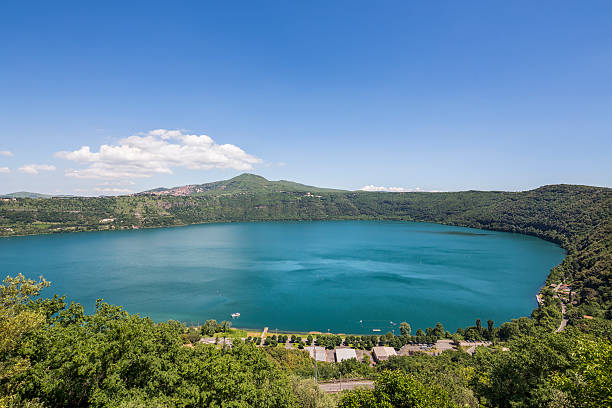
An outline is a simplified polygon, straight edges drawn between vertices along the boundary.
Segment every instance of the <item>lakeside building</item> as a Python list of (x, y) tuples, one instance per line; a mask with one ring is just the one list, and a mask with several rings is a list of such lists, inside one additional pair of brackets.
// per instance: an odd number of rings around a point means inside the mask
[(336, 362), (340, 362), (346, 360), (353, 359), (357, 359), (357, 355), (355, 350), (351, 348), (341, 348), (335, 350), (335, 354)]
[(372, 353), (375, 361), (378, 362), (387, 360), (391, 357), (396, 356), (398, 355), (393, 347), (384, 347), (380, 346), (378, 347), (373, 347), (372, 349)]
[[(321, 361), (325, 362), (326, 360), (326, 351), (324, 347), (316, 346), (307, 346), (309, 347), (305, 347), (305, 350), (309, 352), (311, 358), (318, 360), (316, 361)], [(316, 355), (315, 353), (316, 350)]]

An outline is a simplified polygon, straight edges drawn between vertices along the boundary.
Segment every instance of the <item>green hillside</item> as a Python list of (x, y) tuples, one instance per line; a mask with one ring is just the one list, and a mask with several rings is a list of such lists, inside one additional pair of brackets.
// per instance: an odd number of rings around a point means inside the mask
[(4, 195), (0, 195), (0, 198), (49, 198), (53, 196), (45, 194), (30, 192), (15, 192), (13, 193), (6, 194)]
[(170, 193), (180, 191), (188, 187), (189, 190), (188, 195), (196, 196), (215, 195), (221, 195), (241, 193), (306, 192), (316, 193), (321, 192), (339, 192), (343, 190), (338, 190), (309, 186), (289, 181), (282, 180), (278, 181), (270, 181), (259, 175), (245, 173), (230, 179), (197, 185), (183, 186), (168, 188), (160, 188), (146, 191), (141, 194)]

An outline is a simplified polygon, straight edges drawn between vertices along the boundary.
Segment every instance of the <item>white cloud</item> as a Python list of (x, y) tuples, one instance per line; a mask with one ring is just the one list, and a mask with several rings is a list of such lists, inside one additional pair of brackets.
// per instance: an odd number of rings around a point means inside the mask
[(81, 169), (71, 169), (66, 172), (67, 176), (79, 178), (106, 179), (125, 179), (151, 177), (156, 174), (172, 174), (172, 168), (179, 167), (195, 169), (229, 168), (239, 170), (251, 170), (254, 164), (261, 163), (262, 160), (245, 152), (239, 147), (229, 144), (216, 144), (213, 139), (205, 135), (186, 134), (178, 130), (157, 129), (142, 135), (131, 136), (120, 140), (114, 145), (101, 145), (98, 152), (92, 152), (89, 146), (84, 146), (74, 151), (62, 151), (55, 153), (56, 157), (73, 161), (86, 166)]
[(135, 185), (136, 183), (130, 180), (118, 180), (116, 181), (107, 181), (97, 184), (99, 186), (118, 186), (118, 185), (122, 186), (129, 185)]
[(408, 189), (401, 187), (389, 187), (370, 185), (368, 185), (361, 188), (360, 190), (364, 191), (375, 192), (439, 192), (439, 190), (424, 190), (418, 187), (412, 189)]
[(94, 191), (99, 192), (106, 194), (120, 194), (131, 193), (132, 191), (128, 189), (116, 188), (111, 187), (101, 188), (98, 187), (94, 188)]
[(77, 188), (72, 190), (73, 193), (83, 194), (88, 196), (103, 195), (119, 195), (130, 194), (134, 192), (128, 189), (124, 189), (116, 187), (95, 187), (93, 188)]
[(9, 157), (13, 156), (13, 153), (11, 151), (5, 150), (0, 150), (0, 156), (5, 156)]
[(40, 171), (53, 171), (57, 169), (54, 165), (36, 164), (29, 164), (21, 167), (18, 170), (24, 173), (31, 174), (39, 174)]
[(410, 191), (406, 189), (401, 187), (389, 187), (370, 185), (368, 185), (363, 187), (359, 190), (374, 192), (405, 192)]
[(0, 167), (0, 173), (10, 173), (10, 169), (7, 167)]

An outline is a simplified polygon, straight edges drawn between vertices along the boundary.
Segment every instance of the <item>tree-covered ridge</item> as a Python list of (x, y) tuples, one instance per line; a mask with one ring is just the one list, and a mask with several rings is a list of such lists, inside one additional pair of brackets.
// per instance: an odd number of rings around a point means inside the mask
[[(352, 359), (339, 363), (319, 363), (319, 378), (366, 377), (376, 380), (374, 390), (358, 390), (334, 396), (325, 395), (312, 381), (314, 362), (305, 351), (286, 348), (284, 344), (270, 344), (264, 348), (233, 336), (231, 348), (223, 341), (216, 345), (199, 343), (193, 328), (187, 328), (177, 322), (154, 323), (150, 319), (128, 314), (119, 307), (97, 301), (95, 314), (87, 315), (80, 304), (67, 303), (64, 297), (37, 299), (39, 291), (50, 284), (43, 280), (35, 281), (19, 276), (5, 279), (0, 289), (0, 407), (320, 407), (419, 407), (423, 408), (454, 407), (603, 407), (612, 404), (612, 333), (610, 325), (573, 328), (562, 333), (551, 333), (526, 318), (524, 333), (491, 348), (479, 347), (473, 356), (463, 351), (445, 351), (439, 356), (423, 355), (394, 357), (375, 366)], [(229, 327), (208, 322), (199, 330), (227, 331)], [(481, 333), (501, 333), (503, 328), (481, 328)], [(388, 344), (394, 337), (390, 333), (375, 340)], [(340, 336), (319, 336), (318, 345)], [(356, 336), (346, 336), (339, 341), (357, 342)], [(403, 325), (402, 337), (409, 334), (409, 326)]]
[(40, 290), (49, 284), (43, 280), (38, 282), (20, 277), (5, 279), (0, 296), (0, 326), (3, 330), (0, 345), (0, 407), (26, 406), (35, 407), (84, 407), (88, 406), (109, 407), (227, 407), (289, 407), (296, 406), (287, 375), (276, 367), (263, 351), (249, 345), (236, 343), (232, 348), (219, 349), (213, 346), (184, 347), (181, 336), (185, 328), (178, 322), (155, 323), (149, 319), (129, 314), (118, 307), (97, 301), (95, 314), (86, 315), (81, 305), (73, 303), (68, 305), (63, 298), (35, 299)]
[(610, 216), (611, 189), (594, 187), (558, 185), (545, 187), (525, 192), (484, 192), (476, 191), (441, 193), (416, 193), (326, 192), (242, 192), (203, 196), (158, 196), (149, 194), (133, 196), (103, 197), (81, 197), (38, 199), (3, 199), (0, 203), (0, 233), (5, 236), (24, 234), (60, 232), (76, 230), (94, 230), (183, 225), (194, 223), (232, 221), (355, 219), (394, 219), (437, 222), (532, 234), (557, 242), (568, 248), (580, 236), (590, 231)]
[(142, 194), (146, 194), (202, 196), (206, 195), (210, 196), (243, 193), (298, 192), (308, 192), (312, 193), (325, 192), (340, 192), (341, 190), (315, 187), (284, 180), (274, 181), (270, 181), (259, 175), (245, 173), (230, 179), (202, 184), (189, 185), (170, 188), (159, 188), (143, 192)]
[(28, 192), (22, 191), (20, 192), (16, 192), (3, 195), (0, 195), (0, 198), (48, 198), (52, 197), (51, 195), (41, 194), (42, 193)]

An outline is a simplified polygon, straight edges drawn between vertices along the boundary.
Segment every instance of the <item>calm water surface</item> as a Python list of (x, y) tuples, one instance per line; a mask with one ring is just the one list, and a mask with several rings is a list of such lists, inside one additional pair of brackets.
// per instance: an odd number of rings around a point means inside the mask
[(215, 224), (148, 230), (82, 233), (0, 239), (0, 266), (4, 275), (22, 273), (30, 277), (42, 275), (54, 284), (45, 294), (58, 293), (83, 304), (91, 313), (98, 298), (124, 306), (128, 311), (150, 317), (158, 321), (172, 319), (197, 323), (209, 318), (228, 321), (232, 312), (241, 312), (241, 317), (233, 322), (237, 327), (324, 331), (366, 333), (378, 328), (384, 332), (395, 327), (391, 322), (409, 321), (414, 329), (432, 326), (438, 321), (451, 330), (473, 324), (476, 318), (491, 319), (498, 323), (529, 314), (536, 305), (535, 296), (551, 268), (561, 262), (565, 254), (560, 247), (536, 238), (521, 235), (423, 223), (363, 221), (328, 221), (324, 222), (282, 222)]

